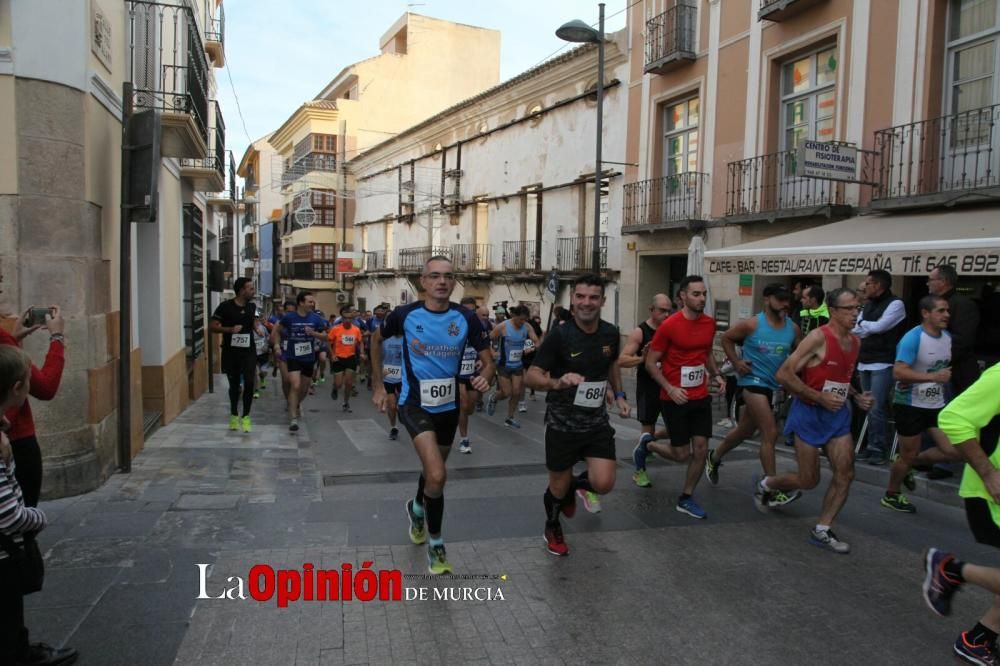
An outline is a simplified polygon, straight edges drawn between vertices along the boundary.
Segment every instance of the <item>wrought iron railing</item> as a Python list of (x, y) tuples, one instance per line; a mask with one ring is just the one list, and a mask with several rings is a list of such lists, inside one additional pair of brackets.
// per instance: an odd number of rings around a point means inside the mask
[(461, 272), (479, 272), (491, 270), (492, 262), (492, 244), (458, 244), (451, 247), (451, 255), (455, 270)]
[(368, 272), (385, 271), (392, 270), (391, 253), (388, 253), (384, 251), (368, 251), (364, 253), (365, 257), (364, 270)]
[(133, 85), (134, 106), (137, 110), (153, 109), (165, 112), (191, 114), (199, 133), (207, 145), (209, 139), (208, 132), (207, 61), (194, 15), (190, 7), (138, 0), (130, 0), (128, 4), (130, 32), (129, 55), (129, 77)]
[[(584, 271), (593, 269), (593, 260), (594, 236), (566, 238), (559, 239), (557, 253), (557, 266), (560, 271)], [(607, 268), (608, 237), (601, 235), (599, 239), (598, 249), (601, 269)]]
[[(220, 3), (219, 4), (210, 1), (206, 3), (206, 26), (205, 31), (206, 41), (213, 41), (218, 42), (224, 46), (225, 20), (224, 6)], [(217, 7), (219, 13), (213, 14), (213, 8)]]
[(672, 56), (683, 56), (694, 57), (697, 20), (697, 7), (693, 0), (678, 0), (677, 4), (663, 13), (654, 17), (646, 22), (645, 52), (645, 66), (662, 61)]
[(504, 241), (502, 247), (502, 265), (504, 271), (538, 271), (542, 270), (541, 252), (542, 244), (533, 240), (528, 241)]
[(289, 162), (282, 173), (281, 186), (285, 187), (294, 183), (310, 172), (325, 172), (334, 173), (337, 169), (337, 155), (325, 153), (310, 153), (293, 162)]
[(872, 199), (889, 200), (952, 193), (1000, 186), (1000, 133), (996, 128), (1000, 113), (1000, 104), (875, 131), (875, 150), (880, 156), (878, 178), (879, 190)]
[(753, 157), (728, 163), (726, 198), (726, 216), (740, 216), (777, 213), (845, 204), (845, 185), (841, 182), (799, 176), (797, 151), (791, 150)]
[(440, 256), (451, 257), (451, 249), (443, 246), (425, 246), (422, 247), (402, 249), (398, 251), (399, 265), (399, 269), (408, 272), (422, 272), (425, 264), (431, 257)]
[(705, 219), (702, 212), (703, 196), (708, 189), (709, 181), (708, 173), (689, 172), (666, 177), (629, 183), (624, 186), (624, 208), (623, 227), (650, 226), (668, 226), (685, 227), (690, 221)]

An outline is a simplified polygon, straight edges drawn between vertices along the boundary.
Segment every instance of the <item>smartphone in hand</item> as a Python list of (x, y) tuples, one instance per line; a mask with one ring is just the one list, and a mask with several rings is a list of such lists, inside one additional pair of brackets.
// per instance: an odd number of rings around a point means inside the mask
[(25, 319), (24, 325), (28, 328), (46, 324), (45, 316), (51, 314), (52, 309), (48, 307), (31, 307)]

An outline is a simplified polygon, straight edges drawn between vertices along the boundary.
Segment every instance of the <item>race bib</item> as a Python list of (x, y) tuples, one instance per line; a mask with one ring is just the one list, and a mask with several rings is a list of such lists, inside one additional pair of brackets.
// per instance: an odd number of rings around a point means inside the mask
[(250, 349), (250, 333), (238, 333), (236, 334), (231, 334), (230, 347)]
[(849, 383), (835, 382), (828, 380), (823, 384), (822, 392), (827, 393), (833, 393), (846, 399), (848, 395), (848, 391)]
[(508, 363), (520, 363), (522, 359), (523, 354), (523, 350), (519, 349), (513, 349), (508, 351)]
[(299, 342), (295, 343), (293, 348), (294, 356), (298, 357), (302, 357), (312, 355), (313, 351), (312, 343), (308, 341), (304, 342)]
[(402, 373), (402, 368), (398, 365), (385, 365), (383, 368), (383, 380), (390, 383), (395, 383), (401, 381)]
[(606, 381), (596, 381), (592, 382), (583, 382), (578, 385), (576, 395), (573, 404), (576, 406), (590, 408), (596, 408), (601, 406), (605, 399), (606, 387)]
[(255, 340), (256, 353), (259, 355), (266, 354), (268, 350), (268, 341), (267, 337), (262, 336), (258, 336)]
[(704, 384), (706, 371), (704, 365), (696, 366), (684, 366), (681, 368), (680, 381), (680, 387), (685, 388), (701, 387)]
[(437, 407), (447, 405), (454, 403), (455, 397), (455, 382), (453, 378), (445, 379), (432, 379), (420, 380), (420, 386), (421, 406), (426, 407)]
[(351, 335), (343, 335), (341, 338), (341, 344), (347, 346), (354, 345), (356, 344), (356, 340), (355, 336)]
[(287, 340), (282, 340), (281, 343), (281, 348), (282, 352), (288, 351), (287, 350)]
[(463, 359), (461, 363), (460, 370), (460, 374), (464, 376), (470, 376), (474, 373), (475, 369), (476, 359)]
[(936, 408), (944, 406), (944, 393), (942, 384), (934, 382), (917, 383), (912, 387), (913, 406)]

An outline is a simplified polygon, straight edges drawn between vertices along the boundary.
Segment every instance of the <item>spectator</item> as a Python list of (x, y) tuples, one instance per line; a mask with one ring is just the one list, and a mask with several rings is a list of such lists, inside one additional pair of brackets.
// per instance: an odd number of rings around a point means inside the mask
[[(54, 399), (60, 383), (65, 361), (64, 356), (65, 352), (64, 323), (59, 306), (52, 306), (50, 312), (45, 318), (45, 324), (26, 327), (28, 312), (18, 319), (12, 335), (0, 328), (0, 345), (20, 346), (21, 340), (42, 328), (47, 329), (50, 335), (50, 346), (44, 364), (40, 370), (32, 364), (30, 396), (46, 401)], [(8, 435), (14, 455), (17, 480), (23, 493), (25, 504), (31, 508), (38, 505), (42, 483), (42, 458), (29, 402), (25, 400), (5, 413), (9, 426)]]
[(885, 464), (892, 433), (888, 427), (887, 411), (893, 383), (893, 366), (895, 359), (896, 346), (907, 329), (904, 302), (891, 292), (891, 275), (883, 270), (872, 270), (862, 285), (866, 300), (853, 332), (861, 341), (857, 367), (863, 391), (872, 391), (874, 402), (869, 414), (869, 424), (866, 450), (859, 454), (858, 459), (866, 459), (872, 466)]
[[(16, 463), (6, 433), (11, 425), (4, 416), (0, 416), (0, 531), (13, 542), (0, 549), (0, 664), (69, 664), (76, 660), (78, 653), (72, 648), (55, 649), (43, 643), (30, 644), (25, 623), (21, 571), (6, 548), (20, 549), (26, 538), (31, 537), (46, 526), (46, 516), (39, 509), (26, 506), (16, 475)], [(0, 349), (0, 415), (6, 412), (17, 413), (26, 402), (35, 372), (27, 355), (15, 345), (2, 345)]]
[(791, 307), (789, 313), (789, 317), (797, 326), (801, 326), (801, 320), (802, 314), (796, 306), (801, 303), (807, 290), (812, 285), (807, 279), (801, 278), (797, 278), (793, 281)]
[(801, 301), (802, 308), (799, 314), (798, 321), (803, 337), (816, 328), (828, 323), (830, 318), (828, 307), (825, 302), (825, 295), (823, 289), (816, 285), (808, 285), (802, 290)]
[(927, 285), (930, 294), (943, 297), (948, 301), (950, 317), (948, 328), (952, 341), (952, 371), (951, 388), (953, 396), (959, 394), (974, 383), (979, 377), (979, 368), (975, 355), (976, 336), (980, 318), (978, 306), (973, 300), (956, 292), (958, 277), (956, 269), (950, 265), (939, 265), (929, 273)]

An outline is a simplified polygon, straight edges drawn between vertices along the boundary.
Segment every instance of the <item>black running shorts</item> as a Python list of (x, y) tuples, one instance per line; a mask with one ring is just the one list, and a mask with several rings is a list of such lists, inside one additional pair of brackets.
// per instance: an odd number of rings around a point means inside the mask
[(608, 425), (601, 429), (589, 431), (575, 432), (567, 432), (547, 427), (545, 433), (546, 466), (550, 471), (559, 472), (571, 469), (577, 461), (588, 458), (616, 459), (615, 438), (615, 430)]
[(1000, 549), (1000, 527), (994, 522), (988, 501), (981, 498), (965, 498), (965, 507), (968, 524), (977, 542)]
[(394, 383), (383, 382), (383, 386), (388, 396), (389, 395), (394, 395), (399, 396), (401, 392), (402, 382)]
[(459, 411), (457, 407), (449, 411), (437, 413), (430, 413), (417, 406), (405, 404), (399, 407), (398, 416), (400, 421), (414, 439), (419, 435), (426, 432), (434, 432), (439, 446), (452, 446), (458, 425)]
[(358, 365), (358, 359), (356, 355), (344, 358), (340, 357), (336, 357), (331, 364), (331, 369), (334, 374), (338, 374), (345, 371), (349, 371), (356, 372)]
[(693, 437), (703, 437), (707, 439), (712, 436), (712, 417), (711, 396), (700, 399), (692, 400), (682, 405), (677, 404), (670, 400), (664, 400), (661, 404), (662, 411), (670, 436), (670, 445), (675, 446), (685, 446), (690, 444)]
[(941, 409), (923, 408), (899, 404), (892, 404), (892, 411), (898, 434), (904, 437), (916, 437), (930, 428), (937, 428), (938, 415)]
[(286, 365), (288, 373), (295, 372), (300, 372), (305, 376), (311, 377), (313, 375), (315, 367), (315, 361), (301, 361), (294, 359), (286, 359)]

